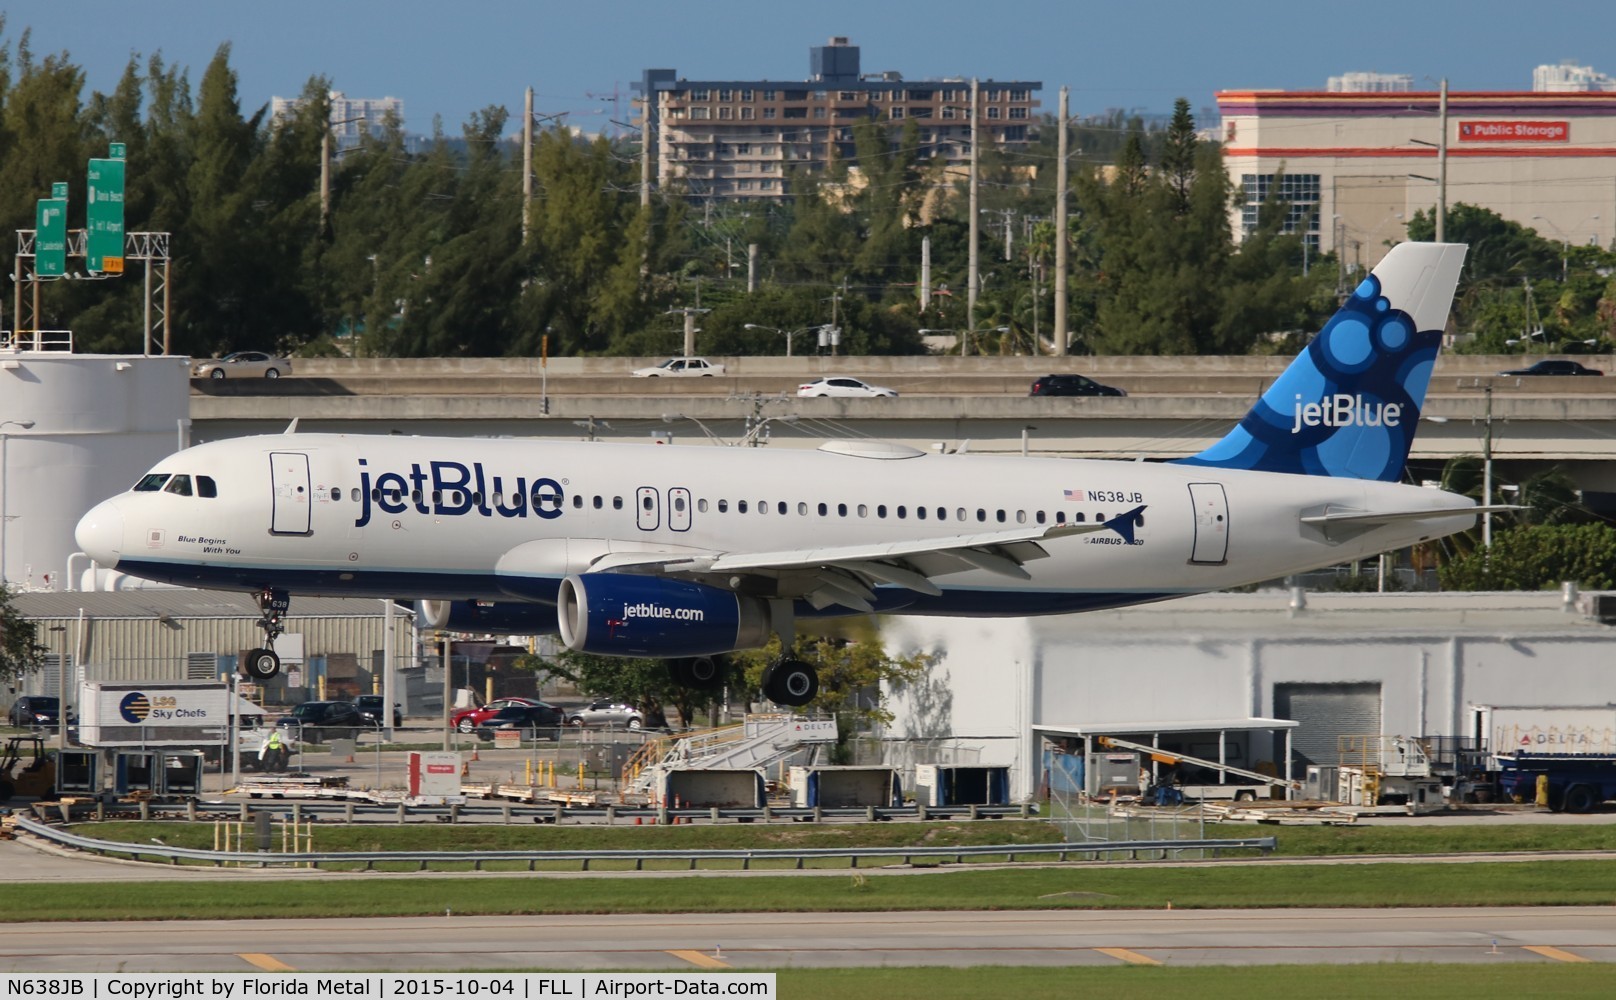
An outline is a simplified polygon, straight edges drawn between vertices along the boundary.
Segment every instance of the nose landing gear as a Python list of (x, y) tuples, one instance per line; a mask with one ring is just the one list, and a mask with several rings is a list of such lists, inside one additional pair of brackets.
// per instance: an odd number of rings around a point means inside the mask
[(247, 678), (254, 681), (266, 681), (279, 674), (280, 660), (273, 648), (274, 642), (284, 631), (283, 619), (289, 608), (290, 598), (287, 591), (267, 588), (254, 594), (262, 615), (256, 624), (264, 630), (266, 638), (265, 647), (249, 651), (242, 666), (242, 671)]

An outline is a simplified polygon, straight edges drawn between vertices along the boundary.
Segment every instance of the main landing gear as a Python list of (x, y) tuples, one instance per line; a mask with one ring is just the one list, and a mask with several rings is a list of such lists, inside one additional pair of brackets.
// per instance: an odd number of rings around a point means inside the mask
[(789, 707), (799, 707), (809, 704), (817, 693), (819, 686), (816, 669), (807, 662), (789, 657), (782, 657), (765, 668), (762, 677), (762, 691), (765, 697), (778, 704)]
[(283, 619), (289, 608), (290, 596), (285, 590), (267, 588), (254, 594), (262, 616), (256, 624), (264, 630), (266, 638), (265, 647), (249, 651), (243, 665), (245, 677), (255, 681), (267, 681), (279, 674), (280, 660), (273, 648), (274, 642), (284, 631)]
[[(780, 658), (766, 668), (761, 682), (764, 697), (782, 706), (797, 707), (807, 705), (817, 694), (819, 686), (816, 669), (807, 662), (792, 658)], [(669, 660), (669, 668), (674, 682), (682, 687), (705, 692), (717, 691), (723, 687), (728, 674), (728, 665), (724, 658), (704, 656)]]

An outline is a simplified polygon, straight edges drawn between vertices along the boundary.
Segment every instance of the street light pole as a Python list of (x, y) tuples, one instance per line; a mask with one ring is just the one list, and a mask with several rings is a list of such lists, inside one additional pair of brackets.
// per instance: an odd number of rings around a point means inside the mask
[[(976, 308), (980, 285), (978, 266), (978, 242), (979, 238), (978, 201), (979, 194), (978, 147), (979, 83), (974, 76), (971, 81), (969, 182), (968, 207), (968, 276), (967, 331), (974, 326)], [(968, 332), (961, 341), (961, 357), (968, 356), (970, 347)]]

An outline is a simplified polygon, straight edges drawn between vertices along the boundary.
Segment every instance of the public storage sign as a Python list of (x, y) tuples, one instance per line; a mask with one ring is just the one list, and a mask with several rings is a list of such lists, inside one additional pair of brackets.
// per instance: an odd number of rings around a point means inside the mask
[(1462, 142), (1569, 142), (1569, 121), (1459, 121), (1458, 138)]

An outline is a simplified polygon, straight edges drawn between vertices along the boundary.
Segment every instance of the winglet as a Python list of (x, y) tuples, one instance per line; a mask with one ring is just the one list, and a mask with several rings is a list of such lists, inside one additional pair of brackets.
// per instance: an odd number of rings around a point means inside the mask
[(1234, 429), (1220, 441), (1195, 456), (1177, 460), (1178, 464), (1397, 482), (1407, 461), (1466, 250), (1465, 244), (1409, 243), (1396, 245)]

